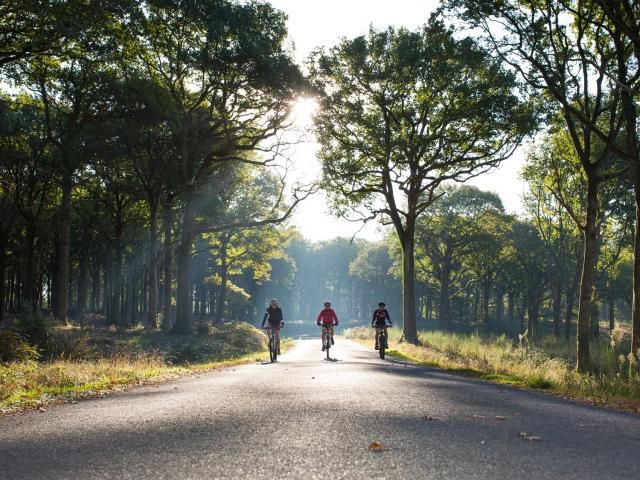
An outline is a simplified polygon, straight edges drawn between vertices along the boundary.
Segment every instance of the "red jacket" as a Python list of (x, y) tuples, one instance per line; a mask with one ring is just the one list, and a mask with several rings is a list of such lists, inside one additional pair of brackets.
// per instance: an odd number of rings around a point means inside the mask
[(335, 325), (338, 325), (338, 318), (334, 310), (329, 308), (325, 308), (319, 313), (317, 320), (317, 324), (320, 326), (321, 322), (327, 324), (331, 323), (335, 323)]

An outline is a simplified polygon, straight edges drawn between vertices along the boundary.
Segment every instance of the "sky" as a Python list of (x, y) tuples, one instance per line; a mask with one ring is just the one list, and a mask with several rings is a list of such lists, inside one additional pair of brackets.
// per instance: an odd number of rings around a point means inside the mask
[[(429, 16), (438, 6), (439, 1), (429, 0), (270, 0), (271, 4), (288, 16), (289, 41), (294, 45), (296, 61), (302, 64), (315, 47), (332, 47), (343, 37), (352, 38), (366, 33), (370, 25), (380, 30), (390, 26), (414, 29), (425, 23)], [(373, 221), (363, 228), (361, 224), (337, 219), (330, 214), (326, 198), (323, 193), (318, 193), (301, 203), (294, 215), (293, 222), (305, 238), (314, 241), (326, 240), (338, 236), (351, 236), (358, 232), (358, 237), (373, 240), (382, 239), (383, 231)], [(482, 175), (468, 182), (480, 188), (498, 192), (508, 213), (519, 212), (525, 184), (518, 176), (523, 164), (524, 155), (522, 147), (515, 155), (493, 171)], [(319, 176), (321, 169), (315, 157), (318, 147), (311, 135), (306, 135), (306, 141), (295, 146), (289, 153), (293, 163), (293, 176), (304, 182), (312, 181)], [(314, 102), (300, 98), (294, 109), (295, 124), (301, 129), (309, 128), (314, 108)]]

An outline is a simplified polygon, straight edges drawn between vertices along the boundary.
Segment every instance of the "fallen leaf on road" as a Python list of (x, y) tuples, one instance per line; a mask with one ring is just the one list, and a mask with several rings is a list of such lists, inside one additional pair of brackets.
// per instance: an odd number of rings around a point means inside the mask
[(524, 432), (520, 432), (519, 435), (521, 437), (525, 440), (530, 442), (541, 441), (543, 440), (543, 438), (538, 436), (531, 436), (527, 434), (529, 433)]
[(368, 447), (368, 450), (373, 451), (387, 451), (391, 449), (392, 448), (388, 445), (373, 441), (375, 442), (371, 443)]
[(39, 411), (42, 413), (46, 412), (46, 409), (42, 408), (44, 407), (39, 407), (38, 410)]
[(477, 414), (474, 414), (473, 417), (476, 418), (482, 419), (486, 419), (486, 416)]
[(497, 415), (495, 416), (496, 420), (500, 420), (501, 421), (506, 420), (506, 417), (501, 415)]

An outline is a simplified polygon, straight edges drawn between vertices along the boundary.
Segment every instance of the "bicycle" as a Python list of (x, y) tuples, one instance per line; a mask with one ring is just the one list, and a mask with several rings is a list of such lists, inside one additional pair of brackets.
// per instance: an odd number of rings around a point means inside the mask
[(278, 352), (278, 348), (277, 341), (275, 333), (275, 328), (267, 327), (267, 334), (269, 338), (269, 350), (271, 364), (277, 361)]
[(379, 350), (378, 348), (380, 358), (384, 360), (385, 356), (385, 351), (388, 347), (388, 337), (387, 328), (385, 327), (377, 327), (381, 329), (380, 330), (378, 341)]
[(323, 324), (321, 327), (325, 329), (323, 337), (323, 345), (324, 349), (326, 352), (326, 359), (330, 361), (329, 351), (331, 344), (331, 333), (330, 328), (331, 324)]
[(382, 326), (372, 325), (378, 332), (379, 330), (378, 337), (378, 349), (380, 358), (383, 359), (385, 358), (385, 350), (388, 349), (388, 335), (387, 328), (392, 326), (390, 325)]

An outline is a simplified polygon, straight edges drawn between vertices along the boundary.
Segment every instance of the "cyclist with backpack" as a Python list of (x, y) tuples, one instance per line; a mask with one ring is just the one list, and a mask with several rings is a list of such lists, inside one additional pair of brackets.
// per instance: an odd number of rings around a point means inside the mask
[[(326, 331), (326, 329), (329, 329), (331, 337), (331, 345), (335, 344), (334, 343), (334, 326), (338, 326), (338, 319), (337, 315), (334, 310), (330, 308), (331, 304), (328, 300), (324, 304), (324, 309), (320, 313), (317, 318), (317, 324), (318, 326), (322, 325), (322, 332), (321, 339), (323, 339)], [(322, 351), (325, 351), (324, 340), (323, 341)]]
[(375, 349), (378, 350), (379, 348), (379, 338), (381, 330), (392, 326), (389, 314), (385, 306), (386, 306), (384, 302), (378, 302), (378, 309), (374, 310), (372, 317), (371, 326), (376, 329), (375, 338)]
[(284, 325), (282, 309), (278, 305), (278, 300), (274, 298), (271, 301), (270, 305), (267, 309), (262, 322), (262, 328), (264, 328), (268, 321), (267, 329), (270, 334), (269, 330), (273, 330), (276, 339), (277, 353), (280, 354), (280, 330)]

